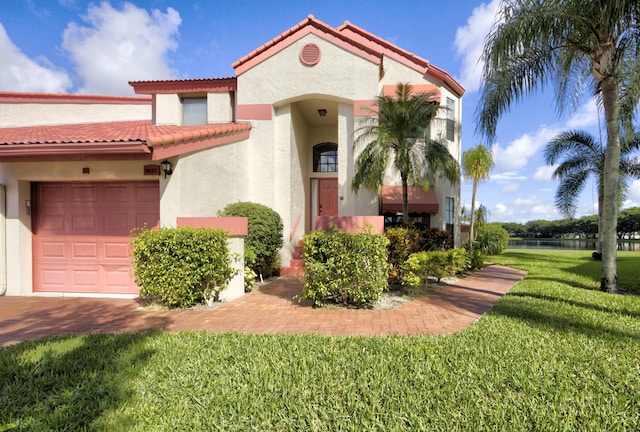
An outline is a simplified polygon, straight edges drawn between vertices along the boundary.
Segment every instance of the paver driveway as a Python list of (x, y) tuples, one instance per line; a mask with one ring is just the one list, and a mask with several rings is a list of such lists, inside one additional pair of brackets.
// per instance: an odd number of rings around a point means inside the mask
[(497, 265), (491, 265), (452, 284), (441, 287), (431, 294), (390, 310), (322, 309), (315, 309), (307, 304), (300, 304), (292, 298), (301, 291), (302, 283), (295, 277), (282, 277), (242, 297), (211, 310), (179, 310), (157, 311), (141, 310), (135, 299), (111, 299), (51, 297), (0, 297), (0, 346), (16, 343), (25, 340), (48, 336), (102, 332), (133, 332), (155, 329), (174, 332), (183, 330), (234, 331), (249, 333), (311, 333), (337, 336), (346, 335), (378, 336), (385, 335), (438, 335), (458, 332), (469, 326), (526, 275), (524, 271)]

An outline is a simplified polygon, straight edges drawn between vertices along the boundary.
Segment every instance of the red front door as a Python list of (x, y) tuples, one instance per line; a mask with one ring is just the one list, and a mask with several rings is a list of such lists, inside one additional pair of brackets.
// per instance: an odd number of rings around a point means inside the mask
[(338, 180), (335, 178), (329, 178), (327, 179), (319, 179), (318, 182), (319, 195), (318, 204), (318, 216), (338, 216)]

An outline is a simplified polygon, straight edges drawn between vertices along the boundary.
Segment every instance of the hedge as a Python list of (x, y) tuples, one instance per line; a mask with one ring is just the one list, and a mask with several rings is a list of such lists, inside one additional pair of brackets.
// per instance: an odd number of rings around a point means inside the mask
[(387, 261), (387, 246), (389, 242), (383, 235), (368, 233), (345, 233), (331, 227), (328, 231), (316, 231), (303, 236), (303, 254), (305, 270), (303, 282), (302, 298), (313, 301), (315, 306), (320, 306), (328, 302), (332, 302), (359, 307), (372, 307), (380, 298), (386, 286), (390, 266)]
[(202, 228), (181, 227), (149, 230), (145, 229), (135, 233), (133, 241), (133, 269), (135, 281), (140, 288), (140, 297), (144, 298), (153, 297), (161, 304), (170, 307), (187, 307), (205, 302), (210, 303), (218, 299), (219, 293), (227, 287), (229, 282), (236, 272), (232, 267), (232, 261), (227, 243), (228, 235), (225, 231)]

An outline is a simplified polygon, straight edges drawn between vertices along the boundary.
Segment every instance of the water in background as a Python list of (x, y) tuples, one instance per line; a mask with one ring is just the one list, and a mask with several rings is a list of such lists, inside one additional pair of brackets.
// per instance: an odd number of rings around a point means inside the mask
[[(596, 240), (592, 239), (525, 239), (513, 240), (509, 239), (508, 249), (554, 249), (577, 250), (596, 250)], [(625, 251), (640, 251), (640, 242), (632, 242), (621, 240), (623, 241), (618, 241), (618, 250)]]

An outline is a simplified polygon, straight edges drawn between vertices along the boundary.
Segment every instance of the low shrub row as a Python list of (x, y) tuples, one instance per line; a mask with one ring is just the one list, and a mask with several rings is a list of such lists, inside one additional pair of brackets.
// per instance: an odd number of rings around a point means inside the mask
[(479, 268), (482, 264), (482, 258), (480, 252), (476, 250), (472, 251), (461, 248), (459, 249), (450, 249), (446, 251), (424, 251), (415, 253), (410, 256), (401, 267), (400, 280), (402, 285), (406, 287), (417, 288), (423, 286), (428, 282), (430, 278), (435, 278), (438, 283), (442, 278), (449, 277), (475, 269)]
[(385, 235), (390, 242), (388, 250), (388, 260), (391, 265), (391, 269), (389, 273), (389, 284), (392, 286), (398, 284), (402, 266), (411, 254), (422, 251), (441, 250), (446, 250), (451, 248), (453, 244), (453, 240), (451, 236), (448, 232), (438, 230), (434, 228), (426, 229), (422, 229), (410, 226), (390, 227), (385, 231)]

